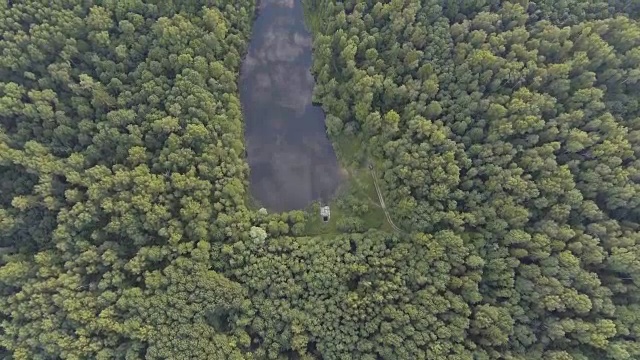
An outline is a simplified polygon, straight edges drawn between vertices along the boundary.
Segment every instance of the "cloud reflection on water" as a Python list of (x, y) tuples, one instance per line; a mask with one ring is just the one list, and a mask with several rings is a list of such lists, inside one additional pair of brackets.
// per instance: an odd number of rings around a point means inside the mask
[(304, 27), (302, 10), (298, 1), (290, 0), (262, 0), (259, 16), (255, 23), (249, 51), (243, 63), (240, 82), (243, 110), (246, 122), (246, 136), (248, 159), (251, 170), (251, 191), (265, 206), (278, 211), (304, 207), (313, 200), (320, 198), (328, 198), (336, 189), (342, 179), (333, 149), (324, 132), (324, 116), (321, 110), (311, 104), (314, 80), (310, 72), (312, 40), (308, 32)]

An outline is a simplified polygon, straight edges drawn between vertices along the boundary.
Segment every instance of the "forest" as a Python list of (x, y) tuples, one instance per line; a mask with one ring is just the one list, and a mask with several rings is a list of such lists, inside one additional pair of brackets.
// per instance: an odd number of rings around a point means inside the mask
[(633, 360), (640, 356), (640, 0), (302, 0), (313, 39), (314, 101), (325, 109), (327, 134), (333, 142), (359, 143), (355, 163), (375, 159), (388, 209), (403, 232), (366, 228), (355, 214), (332, 234), (306, 234), (309, 218), (303, 210), (271, 214), (250, 207), (242, 109), (238, 94), (238, 76), (258, 7), (255, 0), (8, 0), (0, 4), (0, 358), (20, 360), (71, 359), (270, 359)]

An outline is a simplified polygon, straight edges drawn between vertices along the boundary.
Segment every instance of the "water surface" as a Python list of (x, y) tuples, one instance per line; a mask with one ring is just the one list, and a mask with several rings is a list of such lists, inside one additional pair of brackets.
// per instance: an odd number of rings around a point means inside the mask
[(326, 135), (322, 110), (311, 103), (314, 80), (310, 72), (311, 62), (311, 37), (304, 24), (303, 11), (299, 0), (261, 0), (259, 14), (253, 26), (253, 32), (248, 53), (242, 65), (240, 81), (240, 94), (246, 126), (245, 132), (248, 161), (250, 168), (250, 190), (254, 198), (269, 210), (282, 211), (304, 208), (314, 200), (327, 201), (335, 192), (343, 177), (331, 144)]

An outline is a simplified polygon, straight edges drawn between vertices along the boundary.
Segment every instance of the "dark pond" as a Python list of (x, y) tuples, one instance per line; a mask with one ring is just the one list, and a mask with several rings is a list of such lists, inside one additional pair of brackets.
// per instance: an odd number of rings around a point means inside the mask
[(258, 17), (254, 23), (252, 37), (247, 55), (242, 65), (240, 81), (240, 94), (246, 126), (245, 133), (248, 161), (250, 168), (250, 192), (265, 207), (274, 211), (283, 211), (304, 208), (315, 200), (328, 200), (335, 192), (344, 177), (331, 144), (326, 135), (322, 110), (311, 103), (314, 80), (310, 72), (311, 62), (311, 36), (304, 24), (303, 11), (299, 0), (262, 0)]

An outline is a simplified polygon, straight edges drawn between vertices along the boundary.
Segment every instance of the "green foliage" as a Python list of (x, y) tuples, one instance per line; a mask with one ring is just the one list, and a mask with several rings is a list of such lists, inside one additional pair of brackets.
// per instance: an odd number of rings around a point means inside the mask
[[(634, 358), (640, 356), (636, 342), (640, 334), (624, 325), (637, 323), (620, 314), (638, 303), (636, 253), (640, 215), (640, 176), (636, 52), (639, 43), (636, 3), (609, 1), (515, 1), (337, 2), (329, 0), (305, 1), (308, 9), (324, 20), (324, 26), (315, 28), (315, 56), (313, 70), (318, 81), (316, 99), (330, 116), (340, 117), (344, 133), (329, 132), (338, 142), (342, 136), (365, 139), (363, 152), (381, 159), (382, 187), (391, 215), (414, 233), (454, 232), (471, 252), (466, 265), (483, 270), (478, 279), (478, 291), (463, 292), (470, 311), (464, 328), (468, 341), (459, 348), (441, 336), (436, 343), (441, 347), (451, 346), (452, 358), (478, 358)], [(438, 358), (425, 353), (388, 355), (381, 350), (376, 353), (384, 358)], [(455, 274), (462, 283), (467, 271)]]
[[(321, 353), (323, 358), (375, 358), (377, 354), (386, 358), (439, 358), (457, 348), (463, 348), (471, 311), (464, 298), (463, 292), (478, 292), (479, 269), (468, 269), (463, 283), (454, 274), (463, 268), (469, 252), (460, 238), (449, 232), (403, 238), (377, 231), (327, 238), (281, 238), (273, 241), (263, 252), (250, 254), (242, 250), (229, 253), (221, 262), (238, 264), (232, 271), (237, 281), (248, 284), (250, 291), (255, 295), (252, 300), (257, 305), (251, 325), (263, 346), (256, 353), (257, 357), (273, 357), (285, 352), (295, 356), (317, 356)], [(431, 339), (442, 338), (441, 346), (433, 346)], [(466, 351), (466, 356), (470, 359), (473, 353)]]
[(249, 312), (244, 287), (211, 270), (209, 241), (225, 241), (231, 238), (249, 238), (251, 220), (244, 203), (246, 177), (241, 112), (235, 83), (255, 3), (191, 1), (179, 4), (152, 1), (84, 2), (52, 1), (7, 2), (0, 7), (2, 32), (0, 65), (0, 249), (6, 249), (0, 268), (0, 349), (6, 349), (15, 359), (148, 358), (244, 358), (251, 341), (238, 314)]
[[(638, 1), (494, 1), (364, 1), (304, 0), (307, 20), (314, 35), (314, 101), (325, 107), (327, 131), (353, 183), (333, 203), (330, 223), (322, 224), (316, 203), (310, 210), (273, 214), (249, 208), (238, 75), (256, 5), (254, 1), (67, 1), (1, 1), (0, 78), (0, 358), (23, 359), (640, 359), (640, 110), (640, 38)], [(393, 232), (379, 203), (368, 168), (370, 162), (376, 170), (388, 211), (407, 233)]]

